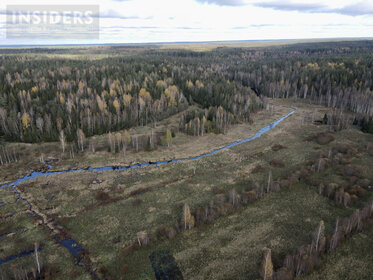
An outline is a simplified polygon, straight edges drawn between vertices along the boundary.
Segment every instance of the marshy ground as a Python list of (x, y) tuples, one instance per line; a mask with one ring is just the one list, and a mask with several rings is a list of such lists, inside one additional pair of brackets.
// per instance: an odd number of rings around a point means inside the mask
[[(332, 133), (334, 140), (322, 146), (313, 140), (306, 141), (307, 136), (330, 131), (327, 125), (316, 125), (312, 120), (321, 119), (330, 109), (296, 100), (271, 100), (274, 109), (260, 111), (255, 115), (253, 124), (236, 124), (224, 135), (208, 134), (202, 137), (195, 137), (177, 133), (170, 147), (159, 147), (151, 152), (137, 152), (128, 151), (126, 155), (109, 153), (106, 149), (78, 154), (73, 160), (60, 153), (59, 143), (35, 144), (13, 144), (24, 155), (17, 163), (1, 166), (1, 185), (22, 176), (37, 164), (41, 153), (46, 157), (63, 158), (54, 164), (52, 170), (63, 170), (74, 167), (125, 165), (129, 163), (188, 157), (201, 154), (233, 142), (252, 136), (263, 127), (291, 111), (290, 106), (297, 108), (296, 113), (259, 138), (197, 161), (187, 162), (122, 171), (92, 172), (86, 171), (42, 177), (19, 184), (18, 189), (36, 210), (45, 215), (48, 219), (57, 221), (66, 232), (85, 249), (94, 267), (98, 267), (103, 277), (118, 279), (155, 279), (149, 256), (153, 251), (170, 250), (185, 279), (259, 279), (259, 265), (262, 247), (271, 248), (274, 265), (280, 265), (285, 255), (312, 240), (312, 233), (322, 219), (325, 223), (327, 232), (332, 231), (337, 217), (346, 217), (373, 197), (368, 187), (373, 184), (373, 154), (372, 150), (373, 136), (361, 132), (355, 126)], [(137, 232), (146, 231), (150, 236), (160, 227), (174, 227), (180, 223), (183, 205), (188, 204), (192, 211), (205, 206), (218, 197), (226, 197), (233, 188), (239, 193), (253, 189), (255, 184), (266, 184), (270, 170), (274, 181), (287, 178), (307, 165), (308, 161), (314, 161), (342, 145), (347, 145), (356, 152), (347, 158), (347, 154), (340, 153), (346, 163), (319, 170), (313, 175), (277, 192), (270, 193), (230, 214), (217, 218), (211, 223), (176, 234), (172, 239), (152, 240), (149, 246), (127, 253), (122, 250), (137, 238)], [(33, 247), (34, 242), (39, 242), (43, 248), (39, 255), (45, 264), (55, 268), (53, 279), (66, 279), (66, 275), (75, 279), (89, 279), (89, 275), (80, 267), (74, 264), (75, 260), (64, 247), (57, 244), (45, 227), (38, 225), (39, 221), (27, 211), (28, 205), (20, 200), (8, 187), (0, 190), (0, 201), (6, 203), (0, 207), (0, 260)], [(368, 279), (372, 274), (373, 229), (371, 225), (348, 241), (326, 260), (321, 269), (303, 279)], [(357, 194), (348, 207), (337, 207), (332, 200), (318, 193), (318, 183), (326, 184), (335, 183), (346, 188), (358, 185), (365, 190)], [(34, 257), (31, 255), (0, 265), (0, 273), (11, 275), (14, 267), (29, 267), (34, 265)], [(177, 124), (178, 118), (175, 116), (158, 124), (158, 130)], [(142, 127), (130, 131), (132, 135), (146, 133), (152, 128)], [(359, 173), (344, 172), (348, 166)], [(106, 142), (105, 136), (99, 136), (97, 141)]]

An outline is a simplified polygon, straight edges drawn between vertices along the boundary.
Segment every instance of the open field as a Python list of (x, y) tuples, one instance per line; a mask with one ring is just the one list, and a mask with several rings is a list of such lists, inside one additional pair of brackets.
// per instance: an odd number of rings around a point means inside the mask
[[(64, 159), (53, 165), (53, 170), (63, 170), (74, 167), (117, 165), (194, 156), (253, 135), (261, 128), (291, 111), (290, 106), (295, 107), (297, 112), (260, 138), (196, 161), (134, 169), (130, 171), (82, 172), (42, 177), (19, 184), (18, 189), (37, 211), (58, 222), (76, 242), (83, 246), (95, 267), (103, 265), (107, 268), (106, 277), (129, 279), (155, 278), (148, 256), (154, 251), (169, 250), (174, 257), (185, 279), (258, 279), (261, 250), (265, 246), (272, 249), (274, 265), (279, 266), (285, 254), (312, 240), (312, 233), (322, 219), (325, 223), (327, 232), (331, 232), (337, 217), (346, 217), (372, 197), (371, 192), (366, 192), (347, 208), (337, 207), (326, 197), (318, 194), (317, 183), (337, 183), (341, 186), (372, 184), (373, 178), (370, 168), (373, 164), (373, 156), (367, 152), (373, 138), (353, 127), (333, 133), (335, 140), (325, 145), (320, 145), (314, 141), (304, 141), (308, 135), (329, 131), (328, 126), (312, 124), (311, 118), (321, 119), (328, 110), (324, 107), (308, 104), (301, 100), (271, 100), (274, 110), (264, 110), (256, 114), (252, 125), (243, 123), (235, 125), (224, 135), (209, 134), (202, 137), (195, 137), (177, 133), (170, 148), (161, 146), (151, 152), (138, 152), (128, 151), (126, 155), (109, 153), (106, 149), (78, 154), (73, 160), (60, 153), (59, 143), (35, 144), (13, 144), (26, 155), (17, 163), (2, 167), (0, 182), (5, 183), (24, 174), (37, 163), (41, 152), (47, 157)], [(219, 197), (224, 199), (233, 189), (240, 193), (254, 189), (255, 184), (265, 185), (271, 169), (273, 180), (285, 179), (298, 171), (310, 161), (314, 161), (340, 144), (351, 145), (356, 151), (345, 164), (323, 169), (290, 187), (271, 193), (231, 214), (217, 218), (213, 223), (179, 233), (171, 240), (155, 240), (148, 246), (126, 254), (122, 250), (136, 238), (138, 232), (145, 231), (151, 235), (161, 226), (174, 227), (180, 223), (183, 204), (188, 204), (193, 211)], [(73, 273), (82, 279), (87, 276), (81, 268), (73, 265), (74, 261), (66, 249), (55, 243), (43, 226), (38, 226), (26, 212), (27, 206), (6, 189), (0, 189), (5, 205), (0, 206), (1, 216), (20, 211), (17, 215), (5, 219), (1, 229), (26, 230), (6, 237), (7, 245), (1, 245), (0, 259), (26, 249), (35, 242), (43, 244), (42, 257), (58, 267), (58, 278), (67, 273)], [(330, 266), (345, 266), (348, 261), (339, 251), (351, 250), (353, 256), (360, 254), (355, 248), (371, 241), (358, 234), (329, 258), (318, 274), (311, 275), (309, 279), (332, 279), (326, 277)], [(175, 116), (160, 123), (155, 130), (163, 131), (176, 123), (179, 119)], [(358, 169), (359, 175), (346, 176), (338, 170), (345, 166)], [(365, 267), (371, 260), (371, 254), (366, 253), (353, 270)], [(140, 127), (130, 131), (132, 135), (150, 133), (151, 127)], [(33, 259), (31, 255), (13, 262), (32, 263)], [(9, 262), (0, 268), (9, 272), (13, 264)], [(369, 270), (363, 270), (355, 280), (368, 275)], [(97, 137), (99, 142), (106, 143), (106, 135)], [(282, 149), (276, 151), (271, 148), (282, 144)], [(125, 272), (120, 271), (124, 264), (128, 266)], [(369, 235), (371, 227), (361, 234)]]

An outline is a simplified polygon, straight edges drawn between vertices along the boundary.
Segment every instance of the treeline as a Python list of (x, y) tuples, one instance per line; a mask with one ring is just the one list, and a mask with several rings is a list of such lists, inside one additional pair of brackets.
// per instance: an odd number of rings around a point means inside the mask
[[(159, 240), (172, 239), (179, 233), (197, 227), (213, 223), (217, 218), (238, 212), (244, 207), (273, 192), (278, 192), (284, 189), (294, 187), (297, 183), (302, 182), (312, 186), (318, 187), (318, 193), (329, 198), (332, 203), (339, 207), (346, 207), (351, 204), (358, 205), (365, 203), (368, 192), (364, 189), (369, 187), (369, 182), (360, 169), (345, 165), (352, 157), (357, 157), (359, 152), (365, 152), (366, 148), (338, 144), (331, 147), (329, 151), (314, 160), (308, 160), (302, 167), (286, 177), (280, 178), (274, 178), (271, 170), (267, 171), (264, 181), (258, 182), (253, 182), (246, 188), (240, 190), (232, 189), (228, 192), (223, 188), (213, 188), (214, 198), (207, 203), (197, 206), (192, 210), (188, 204), (182, 205), (179, 218), (174, 226), (158, 226), (154, 232), (143, 231), (138, 233), (135, 239), (122, 249), (122, 254), (126, 256)], [(359, 231), (371, 220), (373, 213), (373, 206), (371, 202), (362, 209), (356, 211), (350, 217), (337, 220), (335, 230), (330, 236), (326, 236), (324, 223), (322, 221), (314, 234), (314, 241), (309, 245), (303, 246), (296, 251), (286, 256), (283, 264), (276, 265), (276, 272), (271, 259), (271, 254), (269, 248), (264, 250), (261, 272), (262, 279), (290, 280), (299, 275), (311, 272), (321, 264), (323, 255), (332, 251), (336, 248), (347, 238), (352, 234)], [(345, 188), (333, 183), (326, 185), (319, 179), (311, 176), (331, 168), (337, 168), (337, 174), (349, 181), (351, 186)], [(261, 173), (265, 171), (263, 167), (257, 166), (250, 171), (254, 173)], [(135, 198), (132, 202), (134, 206), (142, 203), (141, 198)], [(277, 151), (286, 147), (279, 145), (273, 145), (272, 150)], [(133, 192), (133, 196), (149, 191), (144, 189)], [(368, 147), (369, 151), (373, 151), (373, 147)], [(364, 186), (360, 188), (357, 184)]]
[(266, 248), (264, 250), (263, 259), (261, 265), (261, 275), (263, 280), (292, 280), (302, 275), (309, 274), (319, 267), (326, 255), (331, 253), (352, 235), (359, 232), (372, 221), (373, 213), (373, 204), (365, 206), (362, 210), (356, 210), (351, 216), (341, 219), (337, 219), (333, 232), (329, 235), (326, 234), (324, 222), (320, 221), (319, 225), (313, 234), (313, 239), (311, 243), (300, 247), (295, 251), (286, 255), (283, 261), (283, 265), (275, 271), (271, 256), (271, 250)]
[(82, 130), (86, 137), (141, 125), (152, 125), (156, 122), (186, 109), (190, 103), (197, 103), (204, 108), (221, 106), (239, 118), (245, 119), (253, 111), (262, 107), (263, 101), (255, 95), (252, 90), (237, 83), (232, 83), (215, 76), (213, 71), (205, 72), (199, 81), (197, 78), (207, 65), (202, 68), (195, 65), (184, 67), (181, 61), (166, 63), (168, 57), (123, 57), (116, 59), (111, 58), (100, 61), (57, 59), (41, 57), (37, 59), (22, 55), (1, 57), (0, 82), (0, 135), (4, 135), (7, 140), (31, 142), (57, 141), (62, 130), (67, 141), (77, 140), (78, 131)]
[[(47, 56), (43, 52), (19, 49), (17, 55), (0, 55), (0, 134), (10, 141), (38, 142), (43, 141), (57, 141), (62, 130), (69, 142), (77, 139), (77, 132), (80, 128), (87, 137), (129, 128), (140, 125), (151, 125), (169, 116), (186, 109), (188, 105), (195, 104), (203, 109), (222, 108), (231, 121), (236, 120), (249, 121), (251, 114), (265, 106), (264, 96), (279, 98), (293, 97), (307, 99), (334, 108), (347, 109), (364, 116), (356, 122), (367, 131), (372, 131), (373, 103), (373, 42), (310, 43), (268, 48), (220, 48), (207, 52), (196, 52), (184, 50), (162, 50), (154, 47), (130, 48), (115, 46), (104, 48), (108, 58), (92, 60), (83, 57), (79, 59), (69, 59), (57, 52), (55, 57)], [(73, 54), (103, 54), (103, 49), (68, 49)], [(221, 131), (225, 129), (219, 123), (216, 128)]]
[(189, 135), (198, 136), (202, 136), (206, 133), (212, 133), (212, 132), (217, 134), (221, 133), (225, 133), (229, 128), (232, 123), (236, 123), (237, 121), (236, 117), (219, 106), (218, 108), (214, 107), (208, 108), (210, 109), (189, 111), (181, 115), (179, 122), (179, 130)]

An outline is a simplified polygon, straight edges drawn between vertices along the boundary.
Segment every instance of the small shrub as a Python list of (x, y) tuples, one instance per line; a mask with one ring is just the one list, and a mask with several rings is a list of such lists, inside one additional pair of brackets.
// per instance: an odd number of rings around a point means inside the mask
[(226, 202), (227, 199), (226, 198), (224, 194), (217, 194), (216, 197), (215, 201), (217, 204), (221, 204), (225, 202)]
[(285, 164), (282, 160), (276, 159), (272, 159), (270, 163), (270, 165), (276, 167), (280, 167), (280, 168), (285, 166)]
[(301, 168), (299, 171), (299, 178), (302, 179), (303, 179), (310, 175), (310, 170), (306, 168)]
[(369, 121), (364, 120), (363, 124), (362, 125), (362, 131), (366, 133), (372, 133), (373, 135), (373, 120), (369, 120)]
[(175, 237), (176, 233), (175, 229), (166, 227), (164, 226), (159, 226), (156, 231), (156, 235), (158, 239), (166, 238), (169, 239), (173, 239)]
[(272, 150), (276, 152), (280, 150), (285, 148), (285, 147), (279, 144), (274, 144), (276, 145), (272, 146)]
[(254, 153), (254, 157), (259, 158), (263, 156), (265, 154), (263, 152), (259, 152), (255, 154)]
[(142, 199), (138, 198), (137, 198), (132, 201), (132, 205), (136, 206), (141, 204), (143, 201)]
[(101, 264), (99, 264), (97, 268), (97, 270), (100, 274), (105, 275), (108, 271), (105, 265)]
[(290, 184), (289, 180), (283, 179), (284, 180), (280, 180), (279, 183), (281, 188), (288, 187), (290, 186)]
[(225, 192), (224, 188), (220, 187), (215, 187), (213, 190), (214, 194), (223, 194)]
[(133, 252), (134, 248), (133, 244), (131, 244), (125, 247), (121, 250), (121, 254), (124, 256), (126, 256)]
[(304, 179), (306, 183), (313, 186), (317, 186), (320, 185), (321, 181), (319, 178), (309, 177), (307, 177)]
[(257, 165), (252, 169), (251, 173), (253, 174), (260, 173), (264, 171), (264, 169), (261, 165)]
[(109, 199), (110, 198), (109, 194), (103, 191), (99, 191), (95, 196), (97, 200), (104, 201)]
[(370, 184), (370, 180), (368, 179), (360, 179), (358, 182), (359, 185), (365, 188), (369, 188), (368, 187)]
[(254, 188), (254, 190), (249, 190), (251, 191), (245, 192), (243, 193), (241, 199), (242, 203), (246, 204), (254, 201), (257, 199), (257, 192)]
[(323, 133), (320, 133), (316, 135), (316, 139), (315, 139), (318, 144), (321, 145), (325, 145), (333, 141), (334, 140), (335, 140), (334, 136), (330, 133), (326, 132), (321, 132)]
[(121, 270), (121, 274), (124, 275), (127, 273), (129, 268), (127, 264), (123, 264), (125, 265), (122, 265)]
[(280, 191), (280, 184), (278, 182), (274, 182), (271, 186), (271, 191), (276, 192)]
[(328, 198), (332, 197), (333, 196), (335, 192), (338, 187), (338, 185), (334, 183), (330, 183), (326, 188), (326, 189), (325, 193)]

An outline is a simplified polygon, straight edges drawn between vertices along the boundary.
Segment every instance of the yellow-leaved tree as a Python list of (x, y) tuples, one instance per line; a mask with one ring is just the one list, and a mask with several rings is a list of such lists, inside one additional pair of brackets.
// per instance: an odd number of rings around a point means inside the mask
[(22, 116), (22, 120), (21, 118), (23, 128), (25, 131), (28, 127), (29, 128), (31, 120), (31, 118), (29, 114), (25, 112)]
[(191, 213), (190, 208), (187, 204), (184, 204), (183, 211), (182, 222), (184, 229), (184, 230), (193, 228), (195, 223), (195, 221), (194, 217)]
[(172, 134), (170, 130), (168, 128), (166, 131), (165, 139), (168, 146), (169, 148), (170, 144), (172, 144)]
[(130, 133), (126, 130), (124, 130), (124, 141), (126, 146), (129, 146), (131, 142), (131, 137)]
[(263, 251), (263, 260), (262, 260), (260, 273), (263, 278), (263, 280), (272, 280), (273, 278), (273, 265), (271, 257), (271, 250), (267, 248), (264, 248)]

